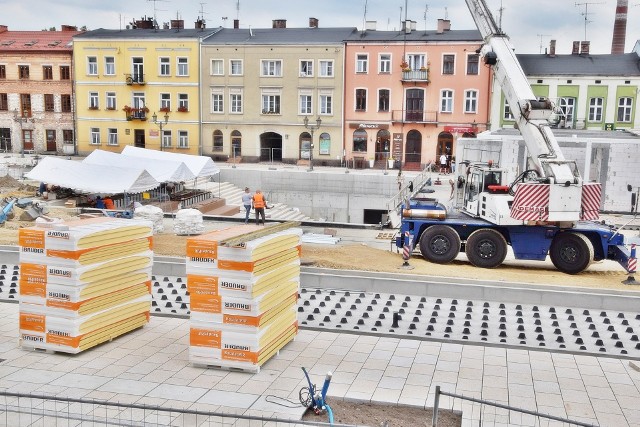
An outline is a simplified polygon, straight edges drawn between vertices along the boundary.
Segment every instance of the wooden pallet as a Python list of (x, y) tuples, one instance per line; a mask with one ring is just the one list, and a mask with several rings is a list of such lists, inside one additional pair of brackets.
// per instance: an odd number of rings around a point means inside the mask
[(376, 239), (386, 240), (390, 240), (394, 238), (396, 234), (395, 232), (391, 233), (392, 232), (380, 232), (376, 237)]

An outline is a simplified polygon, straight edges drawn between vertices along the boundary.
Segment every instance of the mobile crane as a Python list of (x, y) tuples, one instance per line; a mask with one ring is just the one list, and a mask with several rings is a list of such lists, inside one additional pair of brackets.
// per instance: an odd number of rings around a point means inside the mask
[(459, 212), (448, 213), (444, 205), (430, 199), (411, 198), (401, 205), (401, 229), (395, 242), (399, 248), (417, 242), (422, 256), (431, 262), (448, 264), (463, 250), (472, 264), (478, 267), (491, 268), (499, 266), (507, 255), (508, 246), (512, 247), (516, 259), (533, 260), (545, 260), (548, 254), (556, 268), (565, 273), (576, 274), (587, 268), (592, 261), (606, 259), (617, 260), (626, 270), (631, 251), (624, 245), (624, 237), (613, 227), (597, 222), (601, 196), (600, 183), (584, 183), (581, 179), (576, 163), (565, 159), (549, 125), (549, 120), (555, 111), (551, 101), (534, 95), (509, 39), (496, 24), (485, 0), (465, 0), (483, 39), (483, 45), (478, 52), (486, 64), (492, 68), (495, 79), (501, 87), (510, 106), (517, 127), (522, 135), (529, 153), (529, 166), (512, 182), (507, 182), (507, 172), (491, 163), (460, 162), (457, 184), (462, 191), (462, 207)]

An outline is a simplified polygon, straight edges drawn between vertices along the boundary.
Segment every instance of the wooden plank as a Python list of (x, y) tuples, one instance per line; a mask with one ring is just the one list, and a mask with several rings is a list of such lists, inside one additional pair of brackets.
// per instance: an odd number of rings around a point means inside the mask
[(219, 244), (221, 246), (226, 246), (231, 247), (239, 245), (248, 241), (254, 240), (274, 233), (286, 230), (291, 228), (300, 226), (301, 223), (298, 221), (290, 221), (282, 223), (275, 225), (265, 226), (264, 229), (254, 231), (238, 236), (220, 241)]

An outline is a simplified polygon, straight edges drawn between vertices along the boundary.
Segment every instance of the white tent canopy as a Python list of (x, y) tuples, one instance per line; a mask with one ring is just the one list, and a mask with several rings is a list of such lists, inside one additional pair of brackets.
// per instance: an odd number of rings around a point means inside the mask
[(199, 156), (152, 150), (130, 146), (125, 146), (125, 147), (121, 154), (141, 158), (163, 160), (169, 160), (182, 162), (187, 165), (190, 170), (198, 177), (202, 177), (211, 176), (219, 173), (220, 171), (211, 158), (204, 156)]
[(180, 161), (150, 159), (146, 157), (137, 157), (125, 155), (97, 149), (90, 153), (83, 161), (83, 163), (101, 165), (111, 165), (116, 167), (133, 168), (144, 168), (157, 182), (182, 182), (195, 179), (196, 177), (184, 163)]
[(31, 171), (26, 174), (26, 178), (50, 184), (72, 189), (79, 192), (108, 194), (129, 193), (139, 193), (156, 188), (161, 184), (142, 168), (126, 168), (93, 164), (88, 164), (77, 161), (60, 159), (55, 157), (44, 157)]

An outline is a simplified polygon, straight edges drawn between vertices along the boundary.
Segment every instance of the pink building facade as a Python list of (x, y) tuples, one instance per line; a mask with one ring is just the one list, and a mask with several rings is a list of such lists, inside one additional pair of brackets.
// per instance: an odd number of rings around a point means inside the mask
[(446, 155), (449, 162), (455, 150), (455, 140), (459, 137), (484, 131), (487, 127), (489, 110), (491, 77), (489, 68), (482, 65), (476, 52), (482, 41), (478, 30), (449, 31), (449, 21), (440, 20), (437, 31), (417, 31), (413, 28), (405, 32), (365, 30), (345, 42), (344, 152), (347, 163), (356, 167), (400, 167), (416, 171), (433, 161), (437, 163), (442, 153)]

